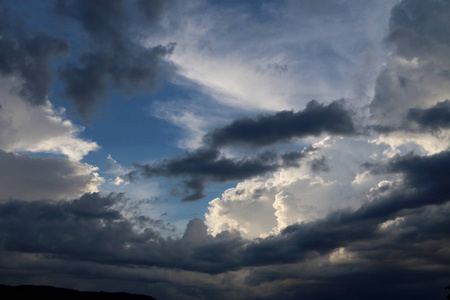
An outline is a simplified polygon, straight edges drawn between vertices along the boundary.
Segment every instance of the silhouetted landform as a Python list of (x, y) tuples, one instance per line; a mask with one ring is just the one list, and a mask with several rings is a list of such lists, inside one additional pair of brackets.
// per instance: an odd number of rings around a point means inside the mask
[[(38, 300), (41, 297), (46, 300), (60, 299), (69, 300), (88, 300), (92, 299), (99, 300), (157, 300), (151, 296), (122, 293), (96, 292), (87, 292), (48, 286), (34, 286), (28, 285), (14, 286), (0, 285), (0, 294), (2, 299), (22, 299), (22, 297), (27, 297), (24, 299), (32, 299), (31, 296)], [(3, 298), (8, 294), (9, 298)]]

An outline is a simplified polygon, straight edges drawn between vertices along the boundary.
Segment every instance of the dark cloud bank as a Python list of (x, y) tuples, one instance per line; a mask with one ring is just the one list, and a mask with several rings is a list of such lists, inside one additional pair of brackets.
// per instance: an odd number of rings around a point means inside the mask
[[(373, 200), (355, 211), (342, 210), (332, 213), (323, 219), (308, 223), (288, 226), (278, 235), (253, 241), (245, 240), (236, 232), (224, 232), (214, 237), (207, 234), (207, 228), (200, 219), (191, 220), (182, 238), (165, 238), (149, 225), (136, 229), (135, 224), (140, 216), (126, 218), (118, 205), (123, 199), (123, 195), (113, 194), (106, 196), (91, 194), (70, 202), (53, 202), (45, 201), (25, 202), (20, 200), (3, 202), (0, 206), (0, 233), (3, 256), (26, 261), (27, 254), (39, 254), (40, 259), (71, 261), (78, 261), (97, 266), (148, 267), (172, 268), (195, 272), (215, 274), (249, 268), (253, 271), (246, 276), (246, 284), (256, 288), (262, 284), (273, 283), (285, 280), (313, 280), (285, 291), (287, 299), (303, 296), (309, 299), (322, 299), (326, 293), (333, 292), (333, 299), (347, 299), (350, 292), (353, 298), (376, 299), (396, 299), (402, 295), (408, 299), (438, 298), (450, 276), (448, 248), (450, 244), (448, 237), (450, 228), (450, 189), (449, 183), (450, 152), (446, 151), (435, 155), (423, 157), (412, 154), (395, 157), (387, 165), (372, 167), (373, 173), (396, 173), (403, 176), (403, 183), (395, 183), (371, 192)], [(315, 272), (304, 265), (327, 255), (343, 247), (357, 258), (340, 264), (326, 264), (327, 272)], [(31, 269), (26, 271), (6, 260), (1, 260), (3, 276), (20, 280), (24, 280), (42, 267), (29, 261)], [(293, 264), (297, 264), (302, 271), (289, 271)]]
[(215, 129), (208, 133), (205, 137), (206, 144), (216, 147), (231, 145), (264, 146), (290, 141), (294, 138), (301, 138), (309, 136), (318, 136), (325, 133), (333, 135), (352, 135), (356, 134), (356, 129), (352, 119), (352, 112), (345, 107), (343, 101), (335, 101), (327, 105), (323, 105), (313, 100), (308, 103), (303, 111), (282, 111), (272, 115), (263, 115), (256, 118), (242, 118), (237, 120), (226, 126)]
[[(187, 201), (199, 200), (205, 197), (204, 190), (207, 182), (223, 182), (235, 180), (242, 180), (265, 174), (286, 167), (299, 166), (299, 161), (304, 158), (312, 149), (307, 147), (301, 151), (293, 151), (279, 154), (274, 150), (270, 150), (257, 154), (253, 157), (229, 158), (220, 153), (220, 149), (227, 146), (249, 147), (253, 148), (289, 142), (293, 139), (324, 134), (341, 135), (354, 135), (358, 134), (352, 118), (353, 113), (345, 107), (342, 100), (336, 101), (325, 106), (312, 99), (303, 111), (284, 111), (269, 115), (262, 115), (255, 118), (243, 118), (236, 120), (230, 124), (213, 130), (206, 134), (204, 138), (204, 146), (181, 157), (164, 160), (154, 164), (134, 164), (135, 170), (126, 175), (127, 179), (136, 180), (139, 175), (149, 178), (158, 176), (183, 178), (183, 183), (187, 190), (194, 191), (182, 200)], [(311, 166), (313, 171), (329, 171), (324, 157), (313, 162)]]

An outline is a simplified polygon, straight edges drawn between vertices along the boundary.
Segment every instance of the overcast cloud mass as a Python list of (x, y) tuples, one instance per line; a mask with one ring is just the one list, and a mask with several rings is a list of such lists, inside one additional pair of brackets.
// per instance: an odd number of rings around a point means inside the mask
[(0, 1), (0, 285), (49, 285), (80, 290), (137, 293), (161, 299), (374, 299), (445, 299), (450, 281), (450, 11), (449, 0), (354, 1), (346, 0), (227, 1), (77, 0), (13, 1)]

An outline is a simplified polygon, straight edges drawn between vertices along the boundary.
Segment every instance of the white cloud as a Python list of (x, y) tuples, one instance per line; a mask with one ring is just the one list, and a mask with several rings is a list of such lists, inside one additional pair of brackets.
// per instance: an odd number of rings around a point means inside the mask
[[(223, 193), (221, 198), (214, 199), (209, 204), (208, 211), (205, 217), (212, 234), (216, 234), (228, 229), (237, 229), (246, 237), (252, 238), (278, 232), (286, 226), (300, 222), (310, 222), (325, 216), (329, 213), (338, 209), (348, 208), (355, 209), (370, 200), (366, 195), (367, 191), (382, 180), (380, 176), (365, 173), (362, 163), (373, 161), (382, 161), (387, 158), (383, 153), (387, 147), (386, 145), (376, 145), (361, 138), (326, 138), (312, 145), (319, 149), (300, 161), (300, 167), (280, 170), (266, 177), (250, 179), (237, 184), (235, 188), (229, 189)], [(326, 172), (315, 172), (310, 168), (314, 159), (325, 157), (330, 170)], [(364, 181), (360, 178), (364, 174)]]
[(385, 154), (391, 157), (398, 153), (414, 151), (414, 152), (429, 155), (435, 154), (450, 148), (450, 130), (442, 130), (438, 132), (434, 132), (433, 134), (424, 132), (409, 132), (401, 130), (386, 134), (382, 134), (372, 141), (374, 143), (380, 145), (382, 144), (389, 145), (390, 148), (386, 150)]
[(47, 153), (62, 154), (73, 160), (80, 160), (91, 151), (98, 149), (99, 146), (94, 142), (84, 140), (77, 136), (82, 132), (83, 128), (76, 125), (64, 118), (64, 110), (55, 110), (48, 101), (45, 105), (37, 106), (31, 105), (26, 101), (12, 92), (13, 89), (17, 84), (16, 80), (3, 78), (0, 82), (0, 104), (2, 108), (0, 112), (0, 149), (8, 152), (13, 151), (43, 152)]
[[(153, 35), (148, 43), (177, 41), (176, 49), (169, 59), (178, 66), (179, 74), (192, 84), (187, 87), (199, 90), (207, 96), (202, 102), (219, 101), (222, 105), (235, 108), (246, 114), (264, 111), (275, 111), (287, 109), (302, 109), (312, 98), (324, 102), (346, 97), (361, 107), (370, 101), (375, 78), (379, 71), (379, 67), (385, 56), (385, 49), (379, 46), (387, 31), (387, 26), (379, 26), (387, 23), (388, 13), (395, 1), (379, 3), (356, 4), (352, 1), (339, 1), (339, 4), (326, 4), (336, 8), (325, 13), (306, 13), (302, 7), (293, 2), (274, 6), (266, 3), (260, 7), (261, 11), (256, 13), (246, 5), (230, 6), (226, 5), (202, 6), (202, 2), (176, 9), (185, 9), (182, 19), (164, 23), (170, 33), (164, 36)], [(201, 109), (176, 106), (178, 114), (161, 115), (177, 126), (185, 126), (189, 136), (181, 141), (181, 147), (198, 147), (200, 134), (204, 128), (216, 124), (213, 118), (207, 118), (209, 112)], [(264, 23), (258, 18), (261, 12), (265, 17)], [(182, 80), (176, 84), (189, 84)]]
[(348, 251), (344, 248), (338, 248), (329, 255), (329, 259), (330, 263), (335, 264), (340, 264), (353, 263), (357, 262), (358, 258), (358, 257), (357, 253), (350, 252)]
[(399, 225), (405, 220), (405, 217), (398, 217), (392, 220), (388, 220), (380, 224), (379, 227), (382, 230), (386, 230)]

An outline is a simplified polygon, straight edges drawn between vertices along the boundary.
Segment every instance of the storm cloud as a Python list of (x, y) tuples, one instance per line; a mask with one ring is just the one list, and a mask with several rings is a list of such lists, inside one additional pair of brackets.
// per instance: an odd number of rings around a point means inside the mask
[(415, 108), (409, 110), (407, 116), (407, 120), (415, 123), (419, 125), (419, 128), (433, 130), (446, 129), (450, 128), (450, 100), (444, 100), (446, 101), (439, 102), (433, 106), (425, 109)]
[[(177, 158), (167, 159), (153, 165), (147, 164), (146, 165), (136, 164), (133, 166), (137, 169), (129, 173), (126, 177), (132, 180), (141, 175), (148, 178), (161, 176), (166, 177), (175, 177), (186, 178), (183, 182), (186, 188), (194, 192), (182, 200), (187, 201), (199, 200), (206, 196), (203, 193), (206, 182), (224, 182), (234, 180), (240, 180), (264, 174), (268, 172), (277, 170), (283, 163), (278, 162), (279, 159), (277, 154), (269, 151), (263, 152), (253, 157), (235, 158), (225, 157), (218, 149), (201, 148), (192, 152), (188, 152), (185, 156)], [(286, 157), (284, 157), (284, 163), (293, 164), (292, 152)]]
[[(236, 232), (225, 231), (215, 236), (209, 235), (203, 220), (197, 219), (190, 221), (183, 236), (175, 239), (162, 237), (150, 223), (138, 230), (133, 225), (140, 216), (126, 216), (120, 209), (125, 196), (118, 194), (103, 196), (96, 194), (88, 194), (78, 199), (62, 202), (37, 201), (33, 202), (10, 201), (0, 204), (0, 230), (4, 253), (44, 253), (58, 259), (89, 261), (93, 263), (174, 268), (203, 273), (218, 274), (248, 267), (258, 268), (246, 278), (251, 287), (276, 280), (291, 279), (305, 280), (312, 278), (322, 285), (338, 275), (339, 280), (345, 280), (346, 266), (360, 266), (361, 272), (371, 278), (379, 278), (379, 268), (404, 274), (411, 267), (417, 266), (416, 273), (395, 281), (394, 285), (404, 286), (424, 275), (430, 283), (441, 276), (448, 279), (448, 254), (442, 252), (448, 244), (448, 221), (450, 190), (447, 184), (449, 177), (442, 172), (450, 165), (450, 153), (446, 152), (428, 157), (413, 155), (397, 157), (387, 164), (384, 171), (398, 173), (404, 180), (385, 189), (372, 192), (373, 200), (355, 211), (347, 210), (336, 211), (317, 221), (288, 226), (279, 234), (255, 240), (245, 240)], [(323, 264), (327, 256), (331, 260), (325, 264), (333, 273), (315, 272), (306, 264)], [(421, 272), (421, 266), (430, 262), (444, 266), (443, 272)], [(387, 264), (375, 268), (372, 263), (383, 261)], [(302, 272), (294, 272), (295, 268), (307, 268)], [(264, 268), (270, 266), (264, 276)]]
[(308, 103), (303, 111), (284, 111), (278, 112), (272, 115), (264, 115), (254, 118), (243, 118), (235, 120), (230, 124), (213, 130), (207, 134), (204, 139), (206, 144), (216, 147), (220, 147), (230, 145), (240, 145), (257, 147), (270, 145), (284, 142), (288, 142), (294, 138), (301, 138), (309, 136), (318, 136), (324, 133), (335, 135), (353, 135), (358, 134), (352, 119), (353, 112), (345, 108), (343, 101), (335, 101), (327, 105), (321, 104), (313, 99)]

